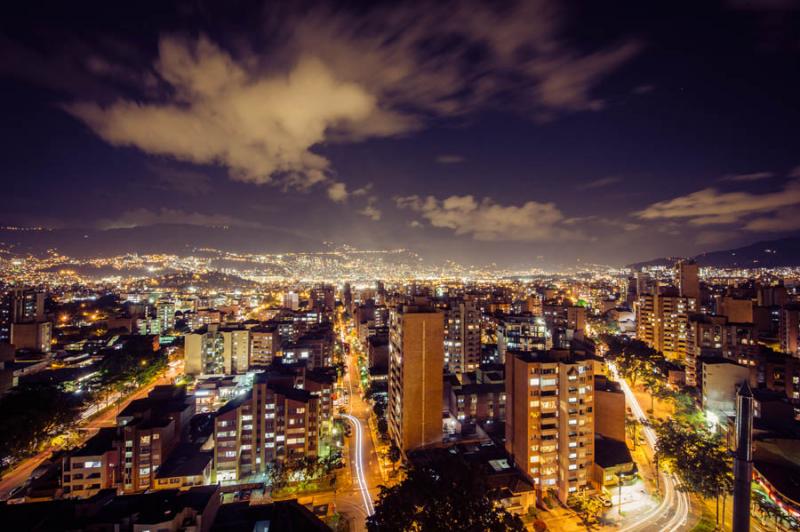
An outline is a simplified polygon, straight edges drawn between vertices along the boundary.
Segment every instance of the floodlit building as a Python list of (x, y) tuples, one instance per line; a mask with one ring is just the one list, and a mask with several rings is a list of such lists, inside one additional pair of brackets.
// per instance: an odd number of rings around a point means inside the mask
[(396, 445), (404, 452), (441, 441), (442, 435), (444, 341), (444, 325), (443, 314), (428, 307), (403, 305), (392, 310), (390, 316), (390, 356), (388, 406), (387, 417), (390, 436)]
[(550, 491), (564, 503), (571, 494), (586, 489), (592, 489), (592, 472), (594, 456), (594, 419), (593, 360), (571, 354), (565, 350), (522, 352), (509, 351), (506, 356), (506, 448), (516, 464), (533, 483), (540, 500)]

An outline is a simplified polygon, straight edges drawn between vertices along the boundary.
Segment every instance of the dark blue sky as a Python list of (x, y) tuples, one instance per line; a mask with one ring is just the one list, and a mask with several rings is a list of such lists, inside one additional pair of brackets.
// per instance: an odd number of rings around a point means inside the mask
[(327, 240), (370, 247), (412, 247), (430, 258), (505, 264), (572, 264), (576, 259), (616, 263), (662, 255), (687, 254), (798, 234), (800, 195), (800, 13), (789, 0), (667, 3), (537, 2), (424, 4), (316, 3), (144, 3), (123, 7), (110, 3), (34, 2), (0, 20), (0, 176), (4, 200), (0, 223), (101, 229), (174, 223), (252, 227), (280, 237), (281, 246)]

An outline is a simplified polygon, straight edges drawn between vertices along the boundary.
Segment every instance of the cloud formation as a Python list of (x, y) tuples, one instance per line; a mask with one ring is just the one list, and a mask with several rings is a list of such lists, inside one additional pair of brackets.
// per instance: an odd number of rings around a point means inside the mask
[(165, 103), (143, 103), (121, 100), (106, 107), (92, 102), (79, 102), (65, 106), (69, 112), (83, 121), (105, 140), (114, 145), (135, 147), (152, 154), (165, 155), (193, 163), (224, 165), (234, 179), (256, 183), (268, 183), (278, 178), (286, 186), (305, 188), (327, 180), (328, 161), (310, 149), (324, 140), (328, 128), (365, 119), (375, 110), (376, 99), (356, 84), (340, 81), (319, 59), (301, 58), (286, 75), (262, 77), (252, 75), (228, 54), (206, 38), (194, 41), (171, 37), (161, 39), (157, 71), (173, 92), (173, 97)]
[[(299, 190), (325, 183), (330, 199), (343, 202), (346, 191), (333, 180), (329, 161), (318, 149), (325, 144), (396, 135), (420, 128), (432, 117), (459, 117), (486, 107), (512, 106), (538, 119), (551, 119), (562, 113), (601, 109), (605, 103), (594, 91), (600, 82), (639, 52), (639, 45), (631, 40), (586, 52), (576, 50), (559, 37), (563, 19), (558, 1), (537, 0), (500, 5), (476, 2), (438, 2), (374, 6), (359, 13), (321, 9), (272, 13), (263, 31), (270, 46), (256, 45), (257, 37), (226, 49), (204, 36), (194, 39), (172, 35), (162, 36), (155, 64), (139, 77), (141, 96), (102, 103), (93, 100), (69, 102), (64, 108), (112, 145), (133, 147), (149, 153), (198, 164), (222, 165), (234, 179), (258, 184), (272, 183)], [(118, 65), (98, 52), (92, 55), (90, 72), (101, 78), (120, 67), (131, 73), (130, 64)], [(455, 163), (457, 156), (445, 155), (438, 162)]]
[(489, 198), (485, 198), (479, 202), (471, 195), (453, 196), (440, 200), (432, 196), (424, 198), (415, 195), (395, 198), (398, 207), (416, 212), (433, 227), (452, 229), (456, 235), (471, 235), (475, 240), (492, 241), (550, 241), (560, 239), (572, 239), (581, 237), (580, 232), (563, 227), (564, 216), (553, 203), (527, 202), (519, 206), (498, 204)]
[[(746, 192), (723, 192), (715, 188), (708, 188), (680, 197), (655, 203), (633, 214), (644, 220), (673, 219), (686, 219), (691, 225), (702, 226), (739, 223), (756, 215), (761, 215), (749, 221), (743, 228), (752, 231), (774, 231), (787, 230), (793, 225), (791, 215), (786, 215), (800, 204), (800, 180), (795, 179), (786, 183), (783, 189), (773, 192), (761, 194)], [(774, 218), (768, 215), (778, 213)]]
[(112, 219), (105, 219), (97, 221), (97, 227), (101, 229), (117, 229), (166, 224), (178, 224), (210, 227), (227, 226), (247, 228), (259, 228), (262, 224), (226, 215), (216, 214), (207, 214), (195, 212), (188, 212), (177, 209), (162, 208), (158, 210), (151, 210), (143, 208), (123, 212), (119, 217)]

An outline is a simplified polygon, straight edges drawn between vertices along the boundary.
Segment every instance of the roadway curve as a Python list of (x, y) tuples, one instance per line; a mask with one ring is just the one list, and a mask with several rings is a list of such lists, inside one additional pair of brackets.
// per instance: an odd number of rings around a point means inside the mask
[[(660, 504), (655, 508), (639, 516), (636, 520), (625, 525), (619, 532), (630, 532), (659, 530), (663, 532), (676, 532), (687, 528), (690, 506), (689, 498), (685, 491), (679, 490), (679, 481), (674, 475), (661, 472), (660, 476), (664, 490), (664, 496)], [(641, 421), (646, 421), (647, 417), (625, 379), (619, 377), (616, 367), (612, 363), (608, 363), (609, 368), (614, 378), (619, 382), (634, 416)], [(655, 431), (649, 426), (643, 424), (642, 426), (646, 441), (652, 452), (655, 453), (657, 441)]]

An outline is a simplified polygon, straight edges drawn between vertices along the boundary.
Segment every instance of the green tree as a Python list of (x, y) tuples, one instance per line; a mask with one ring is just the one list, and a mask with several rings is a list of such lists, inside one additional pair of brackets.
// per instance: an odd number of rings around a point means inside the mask
[(584, 526), (587, 530), (591, 530), (598, 524), (600, 515), (602, 515), (604, 508), (601, 502), (596, 498), (587, 496), (583, 491), (570, 497), (567, 502), (568, 507), (575, 511)]
[(367, 521), (367, 528), (371, 531), (401, 530), (406, 531), (422, 531), (448, 529), (470, 532), (505, 531), (523, 531), (524, 527), (521, 520), (498, 505), (493, 490), (488, 488), (484, 475), (460, 458), (446, 451), (432, 451), (430, 460), (425, 463), (409, 468), (405, 480), (392, 487), (382, 486), (374, 514)]
[(705, 498), (716, 499), (716, 518), (719, 523), (719, 508), (720, 498), (725, 498), (733, 489), (732, 461), (720, 435), (680, 420), (668, 419), (655, 425), (658, 438), (656, 453), (659, 462), (668, 464), (681, 480), (682, 488)]

